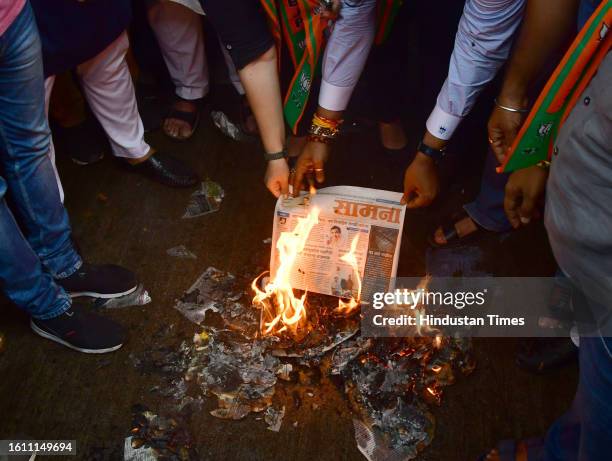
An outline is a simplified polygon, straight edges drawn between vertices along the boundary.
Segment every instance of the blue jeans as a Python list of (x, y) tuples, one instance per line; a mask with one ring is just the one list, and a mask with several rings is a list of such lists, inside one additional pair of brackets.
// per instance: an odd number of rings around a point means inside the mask
[(574, 401), (569, 411), (553, 423), (546, 437), (543, 461), (567, 461), (571, 460), (588, 461), (601, 461), (608, 458), (610, 454), (610, 444), (612, 440), (612, 338), (600, 337), (580, 337), (579, 357), (580, 374), (578, 387)]
[(10, 300), (36, 318), (46, 319), (58, 316), (70, 307), (70, 298), (53, 279), (68, 277), (80, 267), (82, 262), (72, 243), (68, 216), (61, 202), (53, 169), (48, 154), (50, 139), (50, 132), (44, 111), (44, 84), (40, 41), (30, 4), (26, 3), (23, 10), (0, 38), (0, 286)]
[(495, 171), (498, 164), (496, 158), (491, 149), (489, 148), (481, 181), (481, 186), (479, 194), (473, 202), (464, 205), (464, 208), (468, 215), (480, 226), (490, 231), (497, 232), (508, 232), (512, 227), (507, 218), (504, 209), (504, 203), (505, 187), (510, 174), (500, 174)]

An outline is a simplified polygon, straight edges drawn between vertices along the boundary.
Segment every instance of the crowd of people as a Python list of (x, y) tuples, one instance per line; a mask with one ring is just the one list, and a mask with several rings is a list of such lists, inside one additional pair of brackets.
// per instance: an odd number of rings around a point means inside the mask
[[(585, 304), (605, 322), (609, 320), (612, 285), (612, 89), (612, 56), (610, 52), (610, 0), (466, 0), (458, 26), (446, 76), (416, 149), (410, 148), (398, 114), (388, 108), (373, 117), (378, 121), (384, 147), (406, 157), (403, 203), (410, 209), (428, 207), (440, 192), (439, 164), (445, 161), (447, 145), (482, 93), (502, 69), (501, 83), (488, 124), (489, 147), (478, 197), (439, 225), (428, 239), (431, 247), (461, 245), (483, 233), (501, 233), (531, 223), (546, 189), (545, 224), (559, 271), (571, 287), (574, 304)], [(72, 237), (48, 121), (52, 88), (59, 75), (72, 70), (90, 109), (107, 136), (113, 154), (142, 175), (170, 187), (194, 187), (199, 181), (191, 166), (146, 142), (132, 77), (127, 29), (132, 15), (130, 0), (103, 2), (83, 0), (0, 0), (0, 287), (9, 300), (29, 314), (33, 332), (83, 353), (111, 352), (121, 347), (126, 337), (121, 325), (94, 313), (77, 300), (81, 296), (108, 298), (124, 296), (137, 289), (137, 275), (119, 266), (89, 264), (81, 257)], [(192, 137), (202, 116), (202, 102), (211, 88), (201, 15), (215, 28), (229, 77), (249, 117), (251, 131), (260, 137), (266, 165), (264, 184), (276, 196), (300, 193), (307, 176), (322, 184), (350, 100), (369, 59), (376, 59), (376, 73), (394, 72), (393, 56), (376, 57), (376, 47), (387, 39), (404, 1), (368, 0), (288, 1), (260, 0), (146, 0), (147, 18), (175, 89), (176, 97), (161, 126), (166, 135), (180, 141)], [(605, 334), (580, 339), (580, 385), (573, 408), (551, 428), (545, 443), (505, 444), (482, 459), (602, 460), (612, 439), (612, 342)], [(516, 151), (517, 140), (533, 122), (534, 103), (554, 87), (548, 80), (556, 78), (570, 102), (552, 130), (551, 157), (510, 173), (497, 172)], [(554, 71), (572, 42), (589, 34), (597, 37), (598, 48), (585, 47), (575, 66), (591, 62), (572, 79)], [(101, 157), (94, 148), (77, 162), (88, 165)]]

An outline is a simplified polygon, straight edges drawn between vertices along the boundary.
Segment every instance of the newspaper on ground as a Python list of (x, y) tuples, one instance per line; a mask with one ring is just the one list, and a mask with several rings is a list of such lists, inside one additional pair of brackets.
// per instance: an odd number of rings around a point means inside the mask
[(374, 292), (389, 291), (396, 275), (406, 207), (400, 204), (402, 193), (351, 186), (335, 186), (317, 190), (316, 195), (305, 194), (295, 198), (281, 198), (277, 201), (274, 218), (270, 267), (272, 278), (279, 266), (279, 252), (276, 245), (282, 232), (291, 232), (296, 225), (298, 218), (304, 218), (316, 207), (319, 211), (318, 222), (311, 231), (303, 251), (298, 255), (291, 274), (291, 283), (294, 288), (344, 298), (357, 297), (358, 283), (354, 269), (344, 256), (350, 252), (353, 241), (357, 239), (355, 254), (362, 283), (361, 302), (369, 302)]

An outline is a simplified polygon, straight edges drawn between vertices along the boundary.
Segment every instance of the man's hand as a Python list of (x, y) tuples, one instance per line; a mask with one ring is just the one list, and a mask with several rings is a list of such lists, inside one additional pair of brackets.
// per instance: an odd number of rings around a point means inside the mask
[(406, 170), (404, 178), (404, 194), (402, 198), (402, 203), (407, 205), (408, 208), (418, 208), (430, 205), (436, 197), (439, 191), (439, 182), (438, 173), (435, 165), (433, 159), (420, 152), (419, 152)]
[(302, 189), (304, 176), (309, 172), (314, 172), (317, 183), (321, 183), (325, 180), (324, 165), (329, 155), (330, 145), (324, 143), (313, 141), (308, 141), (302, 152), (298, 158), (293, 183), (293, 195), (297, 197)]
[(506, 185), (505, 189), (504, 210), (513, 228), (517, 228), (522, 224), (527, 224), (531, 221), (539, 199), (543, 196), (548, 175), (548, 171), (538, 166), (534, 166), (519, 170), (512, 173)]
[[(500, 165), (504, 162), (507, 153), (519, 131), (527, 114), (523, 113), (507, 111), (496, 106), (491, 115), (488, 122), (488, 132), (490, 145)], [(516, 106), (510, 104), (511, 108)]]
[(281, 194), (286, 195), (288, 194), (288, 190), (289, 170), (287, 162), (284, 158), (268, 161), (267, 167), (264, 179), (266, 186), (274, 196), (278, 198)]

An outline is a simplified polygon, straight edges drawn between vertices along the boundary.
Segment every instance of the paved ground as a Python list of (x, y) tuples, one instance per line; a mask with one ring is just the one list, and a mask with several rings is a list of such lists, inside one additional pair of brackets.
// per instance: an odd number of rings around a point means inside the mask
[[(221, 136), (207, 120), (192, 140), (184, 143), (169, 142), (159, 132), (151, 135), (152, 143), (175, 152), (203, 175), (221, 183), (227, 195), (219, 213), (192, 220), (180, 220), (191, 191), (169, 190), (133, 174), (109, 157), (96, 166), (81, 168), (60, 157), (60, 167), (75, 234), (87, 259), (97, 262), (114, 262), (135, 269), (154, 299), (150, 306), (113, 311), (111, 315), (130, 329), (130, 340), (121, 351), (103, 358), (80, 355), (37, 338), (29, 330), (27, 318), (13, 307), (3, 306), (0, 328), (6, 335), (7, 348), (0, 356), (0, 437), (73, 438), (80, 443), (80, 459), (92, 459), (95, 447), (105, 447), (107, 459), (116, 459), (130, 423), (130, 406), (136, 403), (145, 403), (155, 410), (164, 406), (163, 398), (149, 392), (156, 378), (137, 373), (129, 357), (161, 342), (173, 347), (192, 335), (196, 328), (172, 308), (174, 301), (209, 265), (235, 272), (265, 264), (268, 248), (262, 241), (270, 236), (274, 201), (262, 187), (263, 161), (256, 145), (237, 144)], [(477, 372), (448, 389), (442, 406), (436, 412), (438, 425), (433, 445), (423, 453), (422, 460), (459, 461), (470, 460), (502, 438), (538, 435), (570, 404), (577, 374), (574, 365), (541, 378), (519, 371), (514, 364), (515, 340), (476, 340)], [(249, 418), (239, 422), (222, 421), (207, 414), (212, 402), (189, 423), (204, 457), (211, 460), (361, 460), (353, 438), (350, 414), (341, 392), (332, 386), (316, 390), (327, 403), (316, 413), (306, 405), (289, 409), (282, 430), (277, 434), (266, 430), (264, 425)], [(401, 162), (384, 158), (374, 135), (357, 134), (342, 140), (330, 164), (329, 183), (362, 185), (399, 190), (401, 183)], [(520, 233), (486, 251), (496, 260), (496, 271), (506, 274), (545, 275), (551, 271), (550, 258), (541, 227)], [(468, 195), (477, 181), (477, 170), (468, 181), (460, 182), (428, 213), (412, 213), (407, 220), (399, 274), (420, 275), (424, 274), (425, 231), (443, 211), (458, 200), (462, 186)], [(181, 260), (166, 256), (166, 249), (182, 243), (199, 257), (195, 260)], [(166, 325), (175, 325), (171, 332), (159, 339), (153, 335)], [(410, 126), (412, 142), (416, 140), (417, 126)], [(470, 150), (469, 143), (463, 143), (461, 150)], [(458, 175), (466, 169), (454, 168)]]

